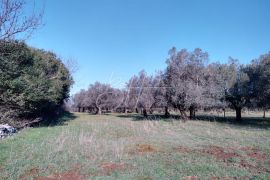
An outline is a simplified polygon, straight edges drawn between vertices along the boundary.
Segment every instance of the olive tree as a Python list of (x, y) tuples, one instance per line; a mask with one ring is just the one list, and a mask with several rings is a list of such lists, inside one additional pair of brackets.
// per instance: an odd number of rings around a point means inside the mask
[(180, 111), (182, 118), (186, 120), (188, 118), (185, 111), (188, 110), (190, 111), (190, 118), (194, 118), (196, 108), (200, 107), (201, 105), (205, 89), (205, 84), (204, 71), (205, 65), (208, 59), (208, 53), (203, 51), (198, 48), (191, 52), (188, 52), (185, 48), (177, 52), (176, 48), (172, 48), (169, 52), (170, 57), (167, 61), (167, 67), (165, 73), (165, 83), (167, 87), (166, 97), (168, 98), (168, 101), (172, 106)]
[(241, 114), (242, 109), (250, 102), (250, 97), (249, 80), (250, 82), (249, 77), (247, 73), (245, 72), (245, 68), (243, 65), (239, 64), (238, 60), (230, 58), (230, 60), (228, 64), (224, 65), (222, 71), (219, 73), (223, 73), (223, 77), (225, 78), (225, 98), (228, 103), (229, 103), (230, 107), (234, 109), (236, 112), (236, 120), (239, 121), (242, 119)]
[(264, 111), (264, 113), (263, 117), (265, 118), (265, 111), (269, 109), (270, 107), (270, 53), (261, 56), (257, 59), (253, 60), (251, 64), (250, 64), (245, 68), (245, 72), (248, 74), (250, 81), (249, 80), (250, 97), (251, 105), (253, 108), (255, 107)]

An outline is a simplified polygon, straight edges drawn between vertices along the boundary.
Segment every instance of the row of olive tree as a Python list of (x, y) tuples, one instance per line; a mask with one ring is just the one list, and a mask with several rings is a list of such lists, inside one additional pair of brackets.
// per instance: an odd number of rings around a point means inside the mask
[[(209, 58), (208, 53), (198, 48), (190, 52), (185, 49), (178, 51), (173, 47), (169, 52), (169, 57), (166, 62), (167, 66), (165, 70), (154, 76), (149, 76), (143, 71), (131, 78), (123, 90), (113, 88), (109, 85), (98, 83), (91, 85), (88, 90), (83, 90), (75, 95), (73, 99), (74, 103), (74, 108), (80, 111), (89, 111), (97, 113), (104, 111), (141, 112), (145, 117), (156, 108), (163, 109), (165, 116), (169, 117), (169, 109), (174, 109), (179, 111), (181, 116), (184, 120), (195, 117), (196, 110), (201, 109), (209, 110), (214, 109), (224, 110), (228, 107), (236, 110), (236, 120), (241, 121), (241, 112), (244, 107), (251, 108), (262, 108), (266, 111), (269, 107), (270, 97), (270, 53), (262, 56), (258, 59), (247, 65), (242, 65), (236, 60), (231, 58), (227, 64), (214, 63), (208, 64)], [(185, 113), (189, 110), (189, 116)]]

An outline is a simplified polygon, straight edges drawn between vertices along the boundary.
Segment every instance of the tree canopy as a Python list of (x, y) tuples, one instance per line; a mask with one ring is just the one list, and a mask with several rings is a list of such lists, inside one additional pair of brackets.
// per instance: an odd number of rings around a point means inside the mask
[(24, 42), (10, 41), (1, 41), (0, 45), (0, 117), (1, 121), (10, 121), (14, 122), (14, 120), (40, 117), (56, 111), (62, 105), (64, 100), (69, 97), (69, 89), (73, 82), (70, 73), (61, 61), (54, 53), (29, 47)]
[[(93, 107), (95, 113), (100, 113), (106, 109), (116, 110), (120, 108), (122, 111), (129, 112), (140, 112), (146, 117), (152, 112), (154, 108), (163, 109), (166, 117), (170, 116), (169, 109), (179, 110), (182, 119), (194, 118), (196, 110), (223, 110), (225, 115), (226, 108), (234, 109), (236, 113), (236, 120), (241, 122), (241, 113), (243, 108), (262, 109), (266, 110), (270, 108), (270, 53), (263, 55), (249, 64), (245, 65), (240, 64), (238, 60), (229, 57), (228, 63), (221, 64), (217, 62), (209, 63), (209, 57), (208, 53), (198, 48), (191, 51), (184, 49), (178, 50), (174, 47), (168, 52), (167, 66), (164, 71), (160, 71), (155, 75), (149, 76), (145, 71), (141, 71), (138, 75), (134, 75), (127, 83), (126, 87), (122, 89), (113, 88), (109, 85), (98, 82), (89, 86), (89, 90), (83, 90), (74, 96), (74, 108), (80, 111)], [(190, 111), (189, 117), (185, 112)], [(99, 107), (96, 102), (100, 103)]]

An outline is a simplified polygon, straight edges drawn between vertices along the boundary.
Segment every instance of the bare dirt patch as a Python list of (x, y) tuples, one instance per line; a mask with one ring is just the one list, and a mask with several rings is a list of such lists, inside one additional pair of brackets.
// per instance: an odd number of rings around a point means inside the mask
[(265, 153), (260, 150), (257, 149), (253, 147), (247, 146), (249, 147), (243, 147), (239, 149), (243, 151), (244, 151), (248, 157), (254, 159), (258, 161), (269, 161), (270, 163), (270, 157)]
[(149, 144), (137, 144), (134, 146), (132, 146), (128, 148), (128, 154), (132, 155), (135, 154), (139, 154), (152, 153), (157, 152), (157, 149), (151, 145)]
[(97, 176), (110, 176), (113, 172), (120, 171), (124, 171), (130, 169), (134, 168), (132, 167), (134, 166), (125, 163), (121, 163), (105, 162), (107, 163), (103, 163), (98, 167), (101, 168), (99, 171), (94, 172), (90, 173), (90, 176), (94, 177)]
[(115, 171), (125, 170), (131, 168), (131, 166), (127, 164), (123, 163), (119, 164), (115, 163), (108, 162), (110, 163), (102, 163), (100, 166), (105, 173), (108, 174), (109, 174)]
[(173, 148), (175, 152), (176, 151), (182, 153), (197, 153), (212, 156), (219, 161), (220, 161), (224, 162), (227, 166), (231, 166), (243, 168), (248, 169), (249, 171), (258, 173), (263, 172), (270, 172), (270, 156), (265, 153), (253, 147), (243, 147), (239, 148), (229, 147), (225, 148), (217, 146), (207, 146), (202, 149), (192, 149), (185, 147), (180, 146), (180, 147)]
[(156, 149), (150, 145), (146, 144), (137, 144), (136, 147), (136, 152), (144, 153), (151, 152), (156, 152)]
[(224, 148), (216, 146), (209, 146), (204, 149), (200, 151), (203, 153), (208, 154), (213, 156), (218, 159), (223, 161), (226, 162), (230, 159), (233, 158), (241, 157), (238, 153), (234, 152), (237, 150), (230, 148), (229, 148), (225, 150)]
[[(270, 160), (268, 155), (265, 153), (253, 147), (230, 148), (224, 148), (216, 146), (209, 146), (204, 149), (200, 152), (214, 156), (215, 158), (224, 162), (228, 165), (231, 166), (236, 166), (242, 168), (248, 169), (250, 171), (258, 173), (263, 172), (270, 172), (270, 167), (266, 164), (270, 164)], [(231, 162), (232, 158), (239, 159), (236, 162), (232, 161)], [(250, 160), (254, 160), (251, 164)], [(236, 153), (240, 151), (243, 153)]]
[(83, 180), (87, 178), (83, 175), (82, 175), (79, 173), (81, 166), (78, 165), (76, 166), (70, 170), (66, 172), (56, 173), (53, 174), (45, 177), (39, 176), (33, 176), (35, 180)]
[(35, 168), (33, 168), (29, 170), (25, 171), (25, 173), (19, 177), (21, 178), (19, 179), (26, 180), (27, 180), (32, 177), (37, 177), (39, 172), (39, 170), (36, 166)]
[(46, 177), (35, 177), (35, 180), (84, 180), (85, 178), (84, 176), (80, 175), (76, 172), (72, 171), (68, 171), (68, 172), (61, 173), (57, 173)]

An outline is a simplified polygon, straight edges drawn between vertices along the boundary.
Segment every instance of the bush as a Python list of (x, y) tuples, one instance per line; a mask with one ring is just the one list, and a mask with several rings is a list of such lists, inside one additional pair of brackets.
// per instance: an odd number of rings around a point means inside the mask
[[(0, 44), (0, 113), (5, 111), (5, 115), (0, 116), (0, 122), (30, 120), (39, 117), (45, 117), (50, 114), (55, 113), (62, 105), (65, 99), (69, 97), (69, 89), (73, 82), (70, 74), (68, 70), (58, 57), (54, 53), (29, 47), (25, 43), (16, 41), (1, 41)], [(15, 118), (13, 120), (9, 117)]]

